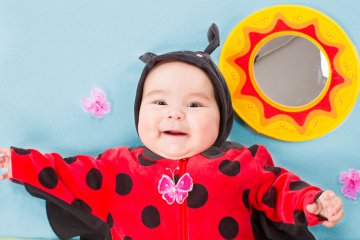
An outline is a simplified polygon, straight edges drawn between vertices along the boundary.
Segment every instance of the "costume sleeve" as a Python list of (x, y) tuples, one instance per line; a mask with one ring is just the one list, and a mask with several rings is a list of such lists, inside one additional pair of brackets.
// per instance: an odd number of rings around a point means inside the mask
[(88, 235), (96, 236), (99, 232), (103, 232), (102, 236), (97, 239), (107, 239), (104, 236), (109, 234), (106, 224), (108, 218), (109, 210), (115, 188), (114, 163), (113, 155), (115, 150), (109, 150), (97, 158), (81, 155), (68, 158), (62, 158), (58, 153), (44, 154), (32, 149), (22, 149), (11, 147), (11, 176), (10, 180), (25, 185), (26, 189), (34, 196), (42, 198), (46, 200), (47, 212), (50, 224), (57, 235), (62, 239), (68, 238), (79, 235), (84, 237)]
[[(254, 213), (256, 213), (259, 221), (263, 224), (267, 221), (271, 225), (275, 226), (282, 231), (287, 232), (291, 232), (301, 239), (312, 239), (310, 232), (308, 238), (305, 237), (308, 225), (312, 226), (318, 224), (322, 219), (318, 216), (309, 213), (306, 209), (306, 205), (313, 203), (322, 192), (322, 190), (303, 181), (299, 177), (283, 168), (275, 167), (270, 155), (264, 146), (253, 145), (249, 150), (253, 156), (253, 162), (256, 173), (256, 181), (253, 188), (250, 192), (249, 201), (253, 208)], [(290, 239), (298, 239), (295, 236)], [(285, 238), (275, 238), (278, 239), (287, 239)]]

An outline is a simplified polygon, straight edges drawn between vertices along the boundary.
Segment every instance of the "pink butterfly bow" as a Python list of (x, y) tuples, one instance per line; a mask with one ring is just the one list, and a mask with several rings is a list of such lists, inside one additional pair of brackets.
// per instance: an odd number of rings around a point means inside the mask
[(169, 205), (174, 203), (175, 201), (179, 204), (182, 204), (184, 201), (188, 196), (188, 192), (190, 192), (193, 188), (193, 181), (189, 174), (190, 173), (184, 173), (178, 181), (175, 185), (174, 176), (172, 180), (168, 175), (163, 174), (158, 184), (158, 192), (163, 195), (162, 196), (162, 197)]
[(98, 89), (93, 89), (91, 92), (91, 98), (83, 97), (82, 96), (81, 103), (82, 106), (84, 111), (89, 112), (95, 117), (98, 118), (102, 118), (104, 114), (108, 114), (110, 111), (110, 105), (107, 101), (107, 97), (105, 93), (102, 90)]

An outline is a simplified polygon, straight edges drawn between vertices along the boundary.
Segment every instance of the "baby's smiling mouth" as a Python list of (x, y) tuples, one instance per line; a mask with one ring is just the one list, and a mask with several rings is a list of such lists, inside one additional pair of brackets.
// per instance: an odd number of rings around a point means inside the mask
[(186, 133), (179, 131), (173, 130), (169, 130), (167, 131), (163, 131), (164, 134), (172, 136), (183, 136), (187, 135)]

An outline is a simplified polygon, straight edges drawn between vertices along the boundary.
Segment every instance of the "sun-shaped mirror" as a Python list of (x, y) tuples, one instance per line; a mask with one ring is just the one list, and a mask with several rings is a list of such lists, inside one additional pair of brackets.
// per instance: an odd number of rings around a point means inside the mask
[(320, 12), (307, 7), (295, 5), (281, 5), (263, 9), (254, 13), (239, 23), (232, 31), (224, 43), (220, 58), (220, 68), (224, 75), (230, 90), (235, 111), (247, 124), (260, 133), (277, 139), (289, 141), (304, 141), (319, 137), (333, 130), (347, 117), (354, 105), (359, 91), (359, 62), (355, 48), (341, 27), (328, 17)]
[(285, 35), (277, 37), (265, 42), (256, 53), (253, 65), (254, 78), (259, 88), (268, 99), (284, 106), (296, 107), (306, 105), (317, 99), (317, 98), (324, 90), (328, 82), (329, 65), (323, 52), (313, 43), (305, 38), (295, 35)]

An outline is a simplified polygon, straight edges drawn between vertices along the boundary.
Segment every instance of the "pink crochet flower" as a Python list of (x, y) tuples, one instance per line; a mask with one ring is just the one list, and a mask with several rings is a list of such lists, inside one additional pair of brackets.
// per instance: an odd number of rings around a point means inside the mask
[(342, 172), (339, 178), (340, 183), (344, 184), (341, 190), (344, 196), (355, 200), (357, 199), (357, 192), (360, 191), (360, 171), (355, 169), (351, 169), (351, 167), (348, 172)]
[(82, 107), (85, 112), (90, 112), (94, 117), (98, 118), (102, 118), (104, 114), (108, 114), (110, 111), (110, 103), (105, 100), (107, 100), (107, 96), (106, 95), (102, 90), (98, 89), (95, 89), (91, 90), (91, 98), (83, 97), (82, 96), (81, 103)]

